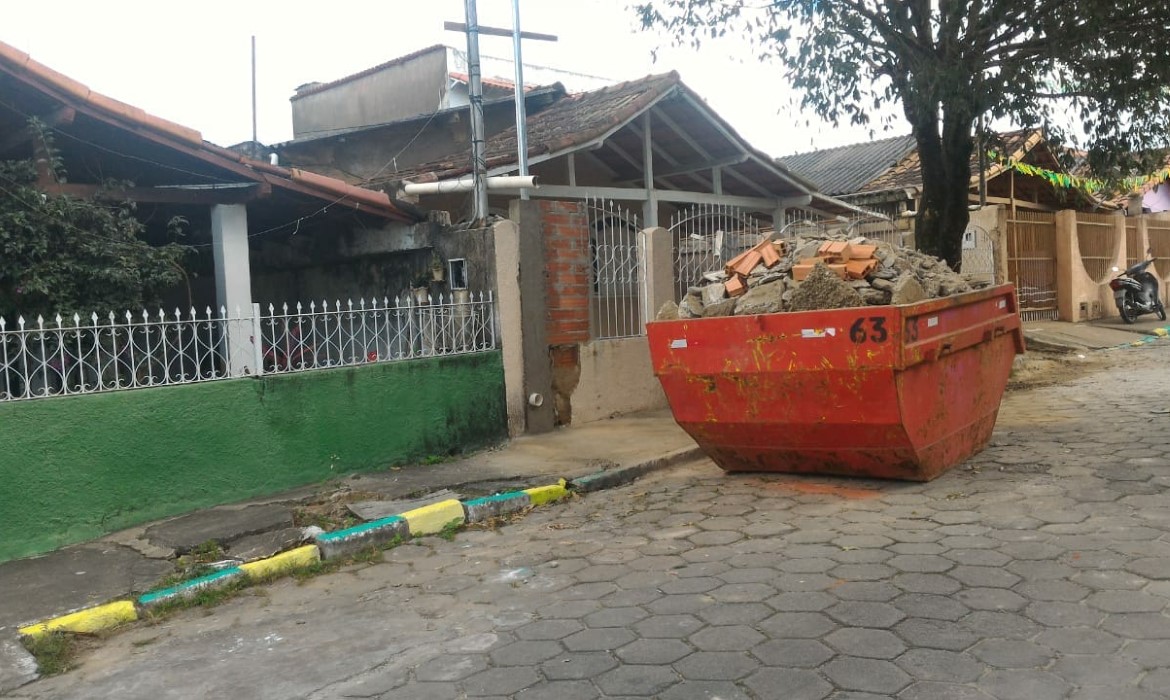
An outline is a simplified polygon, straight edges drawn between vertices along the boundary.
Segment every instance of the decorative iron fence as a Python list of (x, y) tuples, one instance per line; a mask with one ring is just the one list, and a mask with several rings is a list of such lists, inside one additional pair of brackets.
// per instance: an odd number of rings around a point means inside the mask
[(644, 237), (637, 215), (609, 200), (590, 199), (586, 202), (590, 227), (591, 276), (590, 283), (592, 337), (600, 339), (632, 337), (645, 334), (644, 320), (647, 316), (644, 268)]
[(166, 312), (82, 317), (8, 321), (0, 316), (0, 402), (192, 383), (222, 379), (483, 351), (497, 348), (493, 297), (462, 292), (452, 299), (388, 299), (341, 303), (269, 306), (265, 315), (255, 303), (250, 314), (191, 310), (187, 314)]
[(758, 220), (737, 207), (717, 204), (696, 204), (673, 214), (669, 227), (674, 243), (674, 258), (676, 293), (676, 302), (686, 295), (688, 287), (698, 284), (705, 273), (722, 269), (724, 263), (759, 242), (761, 230)]
[(270, 304), (260, 322), (263, 353), (263, 373), (279, 373), (408, 359), (478, 352), (496, 348), (494, 305), (491, 295), (460, 294), (450, 298), (427, 298), (425, 304), (413, 299), (378, 299), (341, 302), (276, 307)]

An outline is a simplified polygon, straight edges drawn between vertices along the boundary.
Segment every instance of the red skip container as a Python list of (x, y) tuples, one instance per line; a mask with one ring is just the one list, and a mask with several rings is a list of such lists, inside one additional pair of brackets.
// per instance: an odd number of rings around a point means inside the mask
[(834, 310), (650, 322), (647, 327), (652, 362), (677, 422), (722, 469), (726, 470), (830, 474), (927, 481), (983, 449), (990, 438), (1015, 355), (1025, 351), (1013, 284), (979, 291), (902, 306), (872, 306)]

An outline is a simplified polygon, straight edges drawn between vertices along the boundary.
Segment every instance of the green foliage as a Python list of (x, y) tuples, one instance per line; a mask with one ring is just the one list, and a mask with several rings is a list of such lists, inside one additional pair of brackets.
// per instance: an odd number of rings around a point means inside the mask
[(1170, 5), (1146, 0), (794, 0), (646, 0), (635, 6), (643, 28), (665, 30), (678, 43), (696, 46), (715, 36), (739, 36), (752, 43), (762, 60), (775, 62), (784, 78), (800, 93), (799, 106), (832, 123), (871, 124), (892, 106), (900, 106), (917, 139), (923, 172), (923, 208), (918, 219), (931, 252), (943, 252), (953, 262), (966, 221), (967, 176), (979, 119), (1008, 118), (1025, 127), (1045, 125), (1056, 139), (1087, 146), (1098, 175), (1122, 175), (1135, 166), (1148, 170), (1161, 156), (1170, 132), (1170, 66), (1165, 47), (1165, 33), (1170, 24)]
[(446, 523), (436, 535), (441, 538), (448, 541), (454, 540), (458, 531), (462, 529), (464, 524), (463, 519), (454, 519), (447, 523)]
[[(145, 226), (135, 218), (135, 205), (130, 202), (115, 203), (42, 193), (37, 187), (37, 165), (31, 161), (0, 161), (0, 316), (69, 313), (88, 313), (139, 309), (157, 302), (158, 293), (182, 281), (184, 275), (181, 262), (191, 249), (176, 242), (185, 222), (177, 217), (168, 224), (170, 243), (154, 246), (143, 239)], [(54, 157), (49, 165), (58, 181), (66, 179), (60, 164)]]
[(39, 674), (46, 677), (57, 675), (67, 672), (75, 665), (76, 649), (76, 639), (74, 635), (59, 631), (55, 631), (35, 636), (27, 636), (23, 638), (24, 645), (29, 652), (36, 660)]

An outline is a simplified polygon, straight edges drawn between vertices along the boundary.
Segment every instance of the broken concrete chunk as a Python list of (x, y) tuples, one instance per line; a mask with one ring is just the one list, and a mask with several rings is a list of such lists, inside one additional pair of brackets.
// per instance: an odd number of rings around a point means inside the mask
[(858, 291), (862, 299), (866, 305), (889, 305), (891, 297), (890, 292), (872, 288), (858, 289)]
[(678, 314), (680, 319), (699, 318), (703, 315), (704, 306), (701, 299), (698, 295), (689, 294), (678, 304)]
[(678, 304), (672, 301), (667, 301), (662, 306), (657, 313), (656, 320), (676, 320), (680, 317)]
[(890, 303), (894, 305), (900, 305), (916, 303), (927, 298), (927, 294), (923, 287), (913, 275), (909, 274), (905, 274), (893, 284), (892, 294)]
[(704, 307), (713, 304), (725, 298), (726, 294), (724, 285), (720, 284), (711, 284), (703, 288), (702, 293), (702, 299)]
[(737, 300), (733, 298), (726, 298), (705, 306), (703, 313), (703, 317), (714, 317), (731, 315), (736, 306)]
[(894, 282), (889, 278), (882, 278), (874, 276), (876, 277), (869, 284), (875, 289), (887, 292), (892, 292), (895, 286)]
[(786, 288), (784, 282), (778, 281), (764, 285), (760, 285), (749, 290), (747, 294), (739, 298), (735, 305), (734, 310), (734, 315), (745, 315), (775, 313), (783, 311), (783, 305), (782, 296)]

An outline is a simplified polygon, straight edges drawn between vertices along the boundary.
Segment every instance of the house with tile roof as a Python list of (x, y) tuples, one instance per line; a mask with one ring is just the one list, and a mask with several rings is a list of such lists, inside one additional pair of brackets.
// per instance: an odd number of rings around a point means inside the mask
[[(883, 212), (893, 217), (916, 211), (922, 184), (916, 141), (908, 135), (781, 157), (776, 161), (816, 183), (824, 191), (847, 201)], [(1001, 132), (987, 148), (998, 156), (988, 160), (984, 175), (987, 188), (985, 200), (988, 204), (1002, 204), (1010, 210), (1051, 211), (1070, 209), (1089, 211), (1112, 209), (1111, 205), (1074, 189), (1057, 188), (1045, 178), (1020, 172), (1013, 164), (1021, 164), (1058, 172), (1066, 171), (1038, 128)], [(980, 163), (977, 153), (971, 157), (970, 202), (979, 203)]]
[[(196, 250), (185, 273), (188, 282), (165, 300), (167, 307), (240, 309), (250, 312), (253, 302), (280, 302), (356, 292), (310, 281), (297, 270), (302, 263), (332, 256), (338, 238), (402, 239), (427, 217), (415, 207), (380, 192), (300, 168), (289, 168), (250, 158), (203, 140), (200, 133), (94, 91), (4, 43), (0, 46), (0, 159), (25, 159), (43, 153), (45, 145), (29, 122), (34, 118), (46, 127), (69, 180), (58, 182), (47, 172), (38, 186), (46, 193), (134, 202), (150, 237), (162, 237), (166, 221), (177, 215), (189, 222), (186, 242)], [(134, 183), (110, 189), (108, 180)]]
[[(258, 160), (204, 141), (199, 132), (105, 96), (0, 42), (0, 159), (22, 161), (59, 157), (68, 179), (45, 167), (33, 184), (46, 196), (133, 204), (147, 243), (163, 242), (166, 222), (177, 215), (188, 221), (183, 241), (195, 251), (181, 262), (185, 280), (160, 309), (64, 309), (55, 317), (32, 316), (18, 308), (0, 310), (0, 439), (17, 459), (0, 460), (0, 560), (29, 555), (147, 521), (314, 484), (344, 474), (495, 444), (506, 435), (503, 369), (490, 283), (472, 278), (459, 299), (395, 298), (420, 273), (432, 278), (437, 224), (412, 204), (328, 175)], [(98, 238), (91, 247), (106, 252), (113, 243)], [(462, 231), (464, 244), (486, 238)]]
[[(539, 186), (524, 190), (489, 186), (488, 203), (491, 217), (513, 223), (532, 257), (521, 256), (520, 269), (497, 269), (503, 316), (513, 312), (522, 317), (529, 373), (510, 395), (509, 413), (532, 425), (548, 425), (550, 408), (558, 424), (602, 419), (611, 414), (666, 405), (651, 371), (643, 324), (666, 302), (679, 299), (703, 275), (758, 241), (766, 230), (783, 235), (816, 220), (843, 226), (852, 220), (879, 218), (864, 208), (828, 195), (745, 140), (674, 72), (573, 92), (555, 85), (526, 92), (527, 163)], [(466, 111), (447, 109), (432, 101), (429, 112), (388, 123), (351, 127), (341, 119), (318, 128), (345, 130), (323, 137), (335, 146), (310, 157), (307, 137), (274, 147), (284, 163), (326, 173), (412, 201), (422, 210), (448, 212), (453, 221), (471, 221), (471, 153)], [(514, 111), (503, 102), (493, 116), (490, 98), (485, 107), (486, 131), (484, 165), (489, 178), (517, 174), (520, 162)], [(385, 100), (417, 88), (402, 80), (366, 86)], [(526, 294), (509, 297), (504, 285), (535, 276)], [(432, 91), (445, 74), (436, 66), (427, 85)], [(336, 81), (341, 86), (366, 80), (369, 72)], [(523, 402), (530, 394), (550, 400), (534, 406)], [(428, 157), (420, 158), (418, 143), (427, 143)]]

